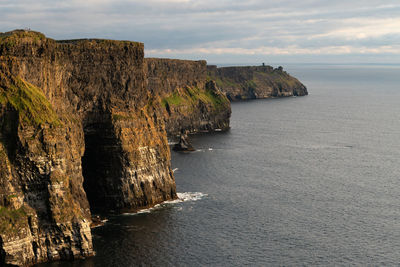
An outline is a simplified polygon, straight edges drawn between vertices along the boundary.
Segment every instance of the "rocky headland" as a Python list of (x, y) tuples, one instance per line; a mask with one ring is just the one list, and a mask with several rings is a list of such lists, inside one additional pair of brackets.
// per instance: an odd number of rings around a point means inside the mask
[[(234, 80), (235, 71), (222, 77), (218, 68), (208, 67), (205, 61), (197, 61), (144, 58), (144, 45), (138, 42), (89, 39), (56, 41), (34, 31), (17, 30), (0, 35), (0, 266), (27, 266), (46, 261), (82, 258), (94, 255), (90, 226), (99, 220), (92, 221), (92, 212), (118, 213), (136, 211), (177, 197), (175, 182), (170, 164), (170, 150), (167, 137), (181, 135), (181, 147), (188, 148), (186, 133), (229, 129), (231, 109), (229, 99), (238, 99), (237, 95), (248, 95), (242, 87), (226, 87), (227, 81)], [(250, 66), (248, 71), (241, 70), (236, 85), (256, 80), (259, 85), (256, 96), (282, 96), (290, 95), (289, 89), (283, 89), (277, 93), (261, 92), (263, 88), (270, 90), (270, 83), (263, 85), (256, 71)], [(292, 95), (303, 95), (308, 92), (282, 70), (272, 70), (273, 77), (278, 76), (282, 89), (284, 77), (288, 77)]]
[(208, 68), (208, 80), (214, 80), (223, 93), (224, 92), (231, 101), (235, 101), (248, 99), (252, 99), (276, 97), (299, 96), (303, 96), (308, 94), (307, 89), (301, 82), (283, 70), (282, 67), (274, 68), (270, 66), (254, 66), (232, 67), (218, 67), (214, 65), (210, 65)]

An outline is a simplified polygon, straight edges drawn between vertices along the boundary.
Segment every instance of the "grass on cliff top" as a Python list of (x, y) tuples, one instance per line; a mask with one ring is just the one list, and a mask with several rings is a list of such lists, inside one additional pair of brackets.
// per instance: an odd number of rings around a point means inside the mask
[(109, 46), (116, 47), (120, 47), (120, 48), (129, 46), (132, 47), (143, 48), (144, 44), (140, 42), (123, 40), (100, 39), (93, 39), (88, 38), (84, 39), (80, 39), (60, 40), (55, 41), (60, 44), (65, 44), (78, 45), (88, 43), (95, 43), (100, 46), (111, 47)]
[(25, 30), (19, 29), (20, 30), (15, 30), (8, 32), (0, 33), (0, 39), (1, 39), (12, 36), (21, 38), (22, 37), (30, 37), (37, 38), (42, 40), (46, 38), (45, 35), (39, 32), (29, 30)]
[(23, 30), (15, 30), (13, 31), (0, 33), (0, 41), (6, 39), (15, 38), (13, 39), (20, 38), (25, 38), (30, 37), (36, 40), (42, 40), (46, 39), (46, 36), (42, 33), (33, 31)]
[(230, 101), (226, 99), (221, 95), (217, 94), (213, 91), (208, 89), (202, 90), (196, 87), (192, 88), (187, 88), (187, 90), (191, 96), (194, 101), (199, 100), (203, 102), (203, 103), (207, 103), (211, 104), (216, 108), (222, 107), (224, 105)]
[(216, 94), (214, 91), (209, 90), (205, 90), (205, 92), (204, 94), (207, 98), (213, 105), (213, 106), (217, 108), (217, 109), (225, 107), (227, 105), (229, 105), (229, 100), (224, 96)]
[(165, 109), (168, 106), (179, 106), (181, 105), (194, 106), (200, 102), (206, 103), (207, 104), (211, 104), (217, 110), (223, 107), (230, 102), (222, 95), (217, 94), (213, 91), (205, 89), (201, 89), (197, 87), (187, 87), (183, 89), (179, 89), (168, 96), (163, 98), (161, 102), (162, 105)]
[(254, 81), (256, 80), (244, 80), (244, 81), (239, 83), (231, 80), (231, 79), (225, 77), (222, 79), (219, 77), (214, 77), (214, 79), (218, 87), (221, 88), (225, 89), (228, 88), (243, 88), (253, 90), (257, 88), (257, 83)]
[(21, 230), (21, 226), (22, 226), (26, 225), (27, 219), (26, 221), (27, 215), (27, 214), (24, 208), (23, 207), (19, 209), (16, 210), (12, 209), (2, 206), (0, 206), (0, 234), (15, 233)]
[(170, 95), (166, 97), (163, 98), (161, 104), (162, 102), (163, 107), (166, 107), (167, 105), (167, 104), (171, 106), (171, 105), (178, 106), (185, 102), (185, 101), (181, 95), (177, 92), (175, 91)]
[(35, 42), (37, 42), (42, 41), (46, 39), (45, 35), (39, 32), (23, 30), (15, 30), (13, 31), (4, 33), (0, 33), (0, 46), (5, 46), (6, 48), (10, 48), (16, 46), (19, 42), (19, 40), (29, 38)]
[(222, 79), (218, 77), (214, 77), (214, 79), (216, 83), (219, 88), (223, 88), (232, 87), (232, 88), (240, 86), (239, 84), (232, 81), (226, 78), (224, 79)]
[(21, 122), (23, 122), (33, 126), (38, 126), (47, 123), (56, 126), (61, 125), (61, 122), (49, 102), (40, 89), (18, 78), (11, 78), (11, 81), (6, 88), (0, 86), (0, 104), (5, 105), (8, 103), (18, 112)]
[(272, 85), (284, 88), (288, 87), (293, 88), (299, 83), (296, 79), (285, 72), (278, 69), (268, 72), (257, 70), (253, 70), (253, 79), (245, 80), (245, 79), (240, 82), (236, 82), (229, 78), (225, 77), (220, 77), (214, 76), (210, 72), (207, 77), (207, 78), (215, 81), (218, 87), (223, 89), (230, 88), (234, 88), (255, 89), (261, 84), (267, 83), (271, 83)]
[(268, 81), (275, 85), (280, 87), (283, 88), (288, 88), (286, 87), (292, 88), (299, 84), (298, 80), (285, 72), (279, 71), (274, 71), (270, 73), (268, 73), (258, 72), (257, 74), (259, 82)]

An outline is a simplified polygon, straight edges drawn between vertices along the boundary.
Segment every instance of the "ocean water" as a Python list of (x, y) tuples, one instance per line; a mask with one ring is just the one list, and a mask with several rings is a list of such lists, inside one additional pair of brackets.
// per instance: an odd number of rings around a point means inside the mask
[(94, 244), (98, 256), (82, 261), (52, 263), (39, 266), (221, 266), (362, 265), (400, 265), (400, 66), (384, 66), (292, 65), (285, 68), (299, 79), (309, 88), (309, 96), (249, 101), (232, 104), (231, 131), (192, 136), (192, 143), (199, 150), (189, 154), (172, 153), (172, 165), (175, 170), (177, 189), (184, 201), (163, 204), (151, 210), (139, 214), (110, 217), (105, 226), (93, 229)]

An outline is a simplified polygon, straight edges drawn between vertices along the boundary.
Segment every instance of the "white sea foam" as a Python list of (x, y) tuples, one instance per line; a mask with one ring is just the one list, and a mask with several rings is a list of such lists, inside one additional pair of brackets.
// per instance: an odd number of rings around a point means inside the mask
[(196, 201), (201, 199), (207, 196), (208, 195), (200, 192), (186, 192), (184, 193), (177, 193), (178, 197), (178, 198), (182, 200), (182, 202), (187, 201)]
[(108, 222), (108, 219), (103, 219), (102, 221), (101, 219), (101, 224), (99, 224), (91, 228), (95, 228), (99, 227), (104, 226), (104, 224)]
[(208, 148), (209, 151), (212, 151), (214, 149), (212, 148)]
[(124, 213), (121, 215), (135, 215), (149, 213), (153, 211), (161, 208), (167, 205), (190, 201), (197, 201), (209, 195), (205, 194), (204, 194), (200, 192), (185, 192), (183, 193), (177, 193), (178, 199), (165, 201), (160, 204), (158, 204), (153, 207), (146, 209), (144, 209), (134, 213)]
[(122, 215), (128, 216), (135, 215), (150, 213), (151, 211), (155, 209), (155, 207), (151, 207), (153, 208), (143, 209), (136, 212), (130, 213), (123, 213)]
[(316, 145), (311, 145), (307, 147), (310, 149), (320, 150), (331, 149), (336, 149), (334, 150), (341, 149), (350, 149), (354, 147), (353, 145), (345, 145), (339, 144), (335, 145), (321, 144), (314, 144)]

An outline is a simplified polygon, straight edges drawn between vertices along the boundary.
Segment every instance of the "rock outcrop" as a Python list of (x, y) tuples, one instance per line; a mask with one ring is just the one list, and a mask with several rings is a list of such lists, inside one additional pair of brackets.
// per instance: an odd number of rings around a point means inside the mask
[(183, 152), (188, 152), (195, 151), (194, 147), (191, 144), (188, 139), (187, 133), (181, 133), (178, 143), (174, 145), (173, 150)]
[(175, 136), (186, 131), (192, 132), (207, 131), (213, 131), (217, 129), (225, 130), (229, 129), (229, 124), (231, 112), (230, 102), (225, 95), (217, 87), (214, 81), (207, 81), (207, 68), (206, 61), (196, 61), (153, 58), (145, 58), (147, 69), (148, 87), (152, 94), (160, 97), (162, 107), (158, 116), (165, 119), (166, 130), (169, 136)]
[(269, 66), (256, 66), (234, 67), (225, 67), (217, 68), (217, 66), (211, 65), (207, 67), (208, 69), (208, 79), (216, 81), (217, 86), (224, 92), (231, 101), (235, 101), (247, 99), (294, 96), (303, 96), (308, 94), (307, 89), (303, 84), (283, 70), (282, 67), (276, 68)]
[(170, 154), (165, 131), (164, 118), (159, 116), (161, 107), (160, 98), (147, 90), (144, 59), (143, 44), (134, 42), (99, 40), (54, 41), (39, 33), (27, 31), (14, 31), (0, 35), (0, 240), (0, 264), (28, 265), (43, 261), (78, 258), (94, 255), (90, 230), (91, 209), (99, 208), (117, 212), (140, 209), (176, 197), (175, 183), (170, 166)]

